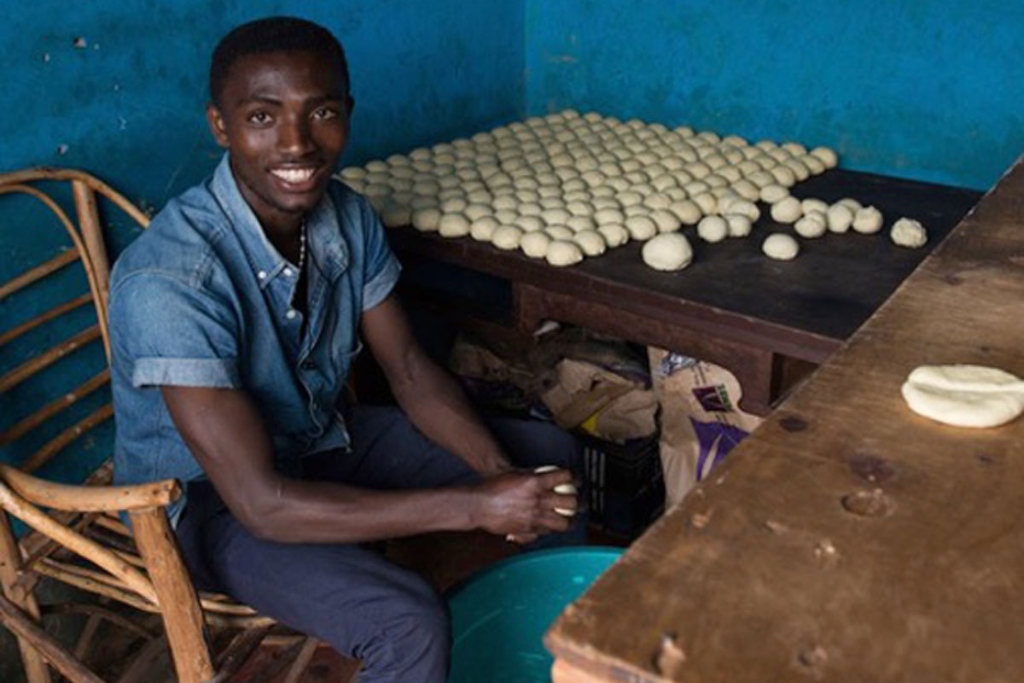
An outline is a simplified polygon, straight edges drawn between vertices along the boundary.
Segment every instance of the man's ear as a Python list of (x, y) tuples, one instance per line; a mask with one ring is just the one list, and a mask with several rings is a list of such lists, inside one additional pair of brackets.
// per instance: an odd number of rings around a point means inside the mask
[(206, 116), (209, 127), (218, 145), (227, 149), (230, 145), (223, 116), (214, 103), (210, 101), (206, 108)]

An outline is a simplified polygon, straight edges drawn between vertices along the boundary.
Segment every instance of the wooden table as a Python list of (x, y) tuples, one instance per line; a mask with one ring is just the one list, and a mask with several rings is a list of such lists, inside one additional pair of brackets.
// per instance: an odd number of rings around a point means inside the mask
[(834, 201), (847, 196), (878, 207), (887, 218), (887, 225), (901, 215), (916, 218), (929, 228), (930, 242), (927, 248), (914, 250), (895, 247), (884, 233), (868, 236), (851, 233), (802, 242), (803, 251), (795, 261), (782, 262), (764, 258), (759, 246), (769, 231), (790, 230), (762, 216), (750, 238), (708, 245), (688, 231), (696, 255), (693, 265), (677, 273), (658, 273), (642, 263), (639, 243), (628, 244), (569, 268), (555, 268), (517, 252), (505, 252), (467, 237), (453, 240), (404, 228), (390, 231), (391, 242), (403, 259), (431, 258), (509, 280), (514, 291), (515, 321), (522, 330), (531, 331), (544, 319), (580, 325), (634, 342), (666, 348), (723, 365), (735, 373), (743, 389), (742, 408), (757, 414), (766, 414), (780, 394), (780, 359), (792, 358), (820, 365), (863, 323), (978, 200), (979, 192), (836, 169), (796, 185), (794, 195)]
[(996, 429), (974, 430), (944, 426), (912, 414), (903, 403), (899, 388), (911, 369), (922, 364), (974, 363), (999, 367), (1024, 377), (1024, 167), (1019, 163), (852, 338), (730, 455), (724, 466), (656, 524), (549, 629), (545, 643), (556, 656), (554, 683), (612, 682), (760, 683), (774, 681), (997, 683), (1021, 680), (1024, 663), (1024, 417)]

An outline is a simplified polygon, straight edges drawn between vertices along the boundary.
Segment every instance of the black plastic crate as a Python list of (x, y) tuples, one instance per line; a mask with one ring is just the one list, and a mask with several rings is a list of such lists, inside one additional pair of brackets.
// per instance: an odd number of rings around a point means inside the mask
[(591, 513), (591, 522), (610, 533), (631, 538), (638, 536), (658, 517), (664, 508), (665, 492), (659, 453), (659, 440), (657, 436), (631, 440), (621, 444), (598, 439), (589, 435), (578, 435), (584, 449), (584, 474), (588, 489), (588, 502)]

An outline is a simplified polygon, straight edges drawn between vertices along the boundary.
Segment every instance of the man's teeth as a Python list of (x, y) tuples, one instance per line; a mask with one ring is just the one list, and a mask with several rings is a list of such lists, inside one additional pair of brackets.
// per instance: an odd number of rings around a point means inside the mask
[(275, 169), (272, 174), (288, 183), (301, 183), (307, 181), (314, 175), (314, 169)]

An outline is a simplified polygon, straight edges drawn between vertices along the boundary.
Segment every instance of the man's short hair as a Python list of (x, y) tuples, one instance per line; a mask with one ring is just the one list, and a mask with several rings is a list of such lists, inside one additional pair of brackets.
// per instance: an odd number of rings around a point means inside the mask
[(211, 101), (218, 107), (225, 83), (232, 66), (241, 58), (253, 54), (306, 51), (322, 56), (342, 75), (345, 94), (349, 92), (349, 77), (347, 63), (343, 48), (330, 31), (311, 21), (293, 17), (268, 17), (240, 25), (224, 36), (214, 50), (210, 66), (209, 85)]

